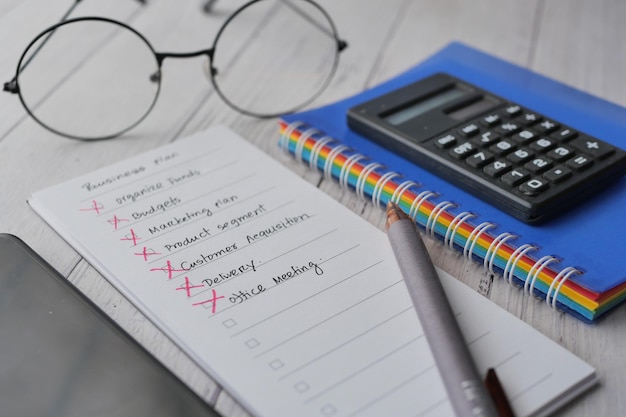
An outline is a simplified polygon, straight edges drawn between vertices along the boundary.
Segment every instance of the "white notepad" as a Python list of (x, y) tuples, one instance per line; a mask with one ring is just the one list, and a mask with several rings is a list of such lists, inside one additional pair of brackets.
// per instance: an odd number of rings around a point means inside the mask
[[(226, 128), (216, 127), (164, 147), (33, 194), (29, 202), (35, 211), (145, 314), (254, 415), (266, 417), (447, 416), (454, 414), (384, 233), (297, 176)], [(594, 368), (445, 273), (439, 273), (480, 371), (495, 367), (517, 416), (545, 415), (597, 382)]]

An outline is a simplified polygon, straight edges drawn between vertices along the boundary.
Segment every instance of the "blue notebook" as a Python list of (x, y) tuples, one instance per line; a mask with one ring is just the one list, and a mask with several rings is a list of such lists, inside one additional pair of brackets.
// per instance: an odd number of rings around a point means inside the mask
[[(516, 283), (535, 296), (545, 297), (548, 304), (568, 312), (585, 321), (593, 321), (626, 298), (626, 246), (625, 242), (626, 224), (622, 219), (626, 206), (626, 178), (578, 207), (547, 223), (538, 225), (525, 224), (354, 132), (347, 127), (347, 109), (438, 72), (450, 74), (619, 147), (626, 148), (626, 109), (489, 55), (460, 43), (452, 43), (415, 67), (380, 85), (349, 98), (321, 108), (285, 116), (281, 122), (284, 134), (281, 143), (298, 157), (323, 170), (350, 186), (382, 203), (394, 197), (381, 191), (395, 180), (398, 187), (407, 178), (419, 183), (423, 189), (438, 193), (427, 200), (432, 204), (429, 215), (416, 221), (447, 244), (503, 274), (511, 282)], [(364, 169), (371, 160), (382, 164), (359, 174), (363, 177), (350, 182), (344, 162)], [(475, 232), (470, 236), (462, 236), (456, 230), (462, 222)], [(367, 175), (377, 177), (381, 188), (365, 186)], [(350, 155), (357, 152), (367, 157), (369, 162), (350, 160)], [(403, 179), (399, 181), (392, 176), (382, 177), (388, 172), (400, 173)], [(490, 224), (489, 231), (474, 231), (485, 222)], [(477, 217), (461, 219), (463, 212), (473, 212)], [(460, 241), (449, 242), (451, 233)], [(455, 206), (437, 203), (446, 201), (454, 202)], [(455, 220), (439, 222), (443, 217)]]

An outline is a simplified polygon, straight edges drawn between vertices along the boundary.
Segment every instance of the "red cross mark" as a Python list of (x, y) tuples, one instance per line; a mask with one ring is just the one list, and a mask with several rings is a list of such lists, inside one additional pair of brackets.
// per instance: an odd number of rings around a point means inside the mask
[(133, 246), (136, 246), (138, 241), (142, 239), (137, 235), (135, 234), (134, 229), (130, 229), (130, 234), (129, 234), (119, 240), (126, 241), (131, 241), (133, 242)]
[(148, 257), (151, 256), (155, 255), (159, 255), (162, 253), (155, 252), (155, 251), (144, 246), (142, 252), (137, 253), (133, 253), (138, 256), (142, 256), (144, 259), (144, 261), (148, 261)]
[(173, 268), (170, 261), (168, 260), (165, 267), (157, 268), (151, 268), (150, 271), (162, 271), (167, 273), (168, 275), (168, 279), (172, 279), (173, 277), (173, 273), (176, 272), (184, 272), (187, 270), (181, 269), (177, 269)]
[(81, 207), (80, 211), (95, 211), (98, 215), (100, 214), (100, 210), (104, 209), (104, 206), (100, 203), (95, 200), (92, 200), (91, 205), (90, 207), (82, 208)]
[(115, 215), (114, 214), (113, 218), (107, 220), (107, 222), (111, 224), (114, 228), (114, 230), (117, 230), (120, 223), (122, 222), (126, 222), (130, 221), (128, 219), (120, 218), (119, 218)]
[(185, 282), (184, 286), (182, 286), (175, 289), (178, 290), (185, 290), (188, 298), (191, 297), (191, 291), (189, 290), (196, 288), (200, 288), (204, 287), (204, 284), (198, 285), (192, 285), (189, 280), (187, 276), (185, 276)]
[(212, 303), (212, 313), (213, 315), (216, 311), (216, 304), (217, 300), (222, 299), (225, 297), (223, 296), (217, 296), (215, 289), (212, 289), (212, 298), (201, 302), (191, 304), (194, 306), (207, 304), (205, 303)]

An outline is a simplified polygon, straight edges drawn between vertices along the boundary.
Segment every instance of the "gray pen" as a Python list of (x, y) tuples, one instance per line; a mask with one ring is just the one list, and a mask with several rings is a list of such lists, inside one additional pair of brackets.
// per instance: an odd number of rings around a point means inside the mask
[(387, 222), (386, 226), (388, 237), (428, 343), (431, 348), (437, 366), (440, 372), (451, 403), (457, 416), (498, 416), (495, 406), (479, 375), (430, 257), (413, 221), (396, 204), (388, 204), (387, 209)]

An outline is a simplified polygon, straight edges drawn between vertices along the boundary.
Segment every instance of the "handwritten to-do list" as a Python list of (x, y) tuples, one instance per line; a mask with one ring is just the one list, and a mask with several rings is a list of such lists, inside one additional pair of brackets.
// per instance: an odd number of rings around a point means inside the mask
[[(134, 304), (253, 413), (260, 416), (380, 416), (451, 415), (451, 409), (434, 362), (384, 234), (319, 191), (227, 129), (218, 127), (32, 195), (31, 206)], [(591, 368), (442, 273), (454, 305), (464, 307), (457, 313), (466, 337), (481, 369), (496, 365), (503, 381), (513, 390), (513, 404), (520, 415), (530, 415), (574, 383), (590, 376)]]

